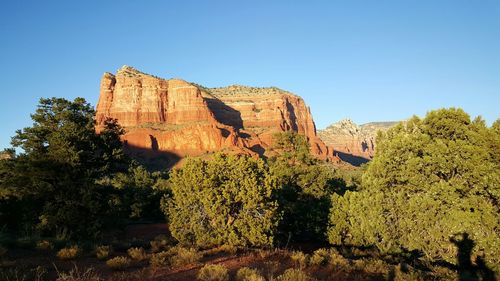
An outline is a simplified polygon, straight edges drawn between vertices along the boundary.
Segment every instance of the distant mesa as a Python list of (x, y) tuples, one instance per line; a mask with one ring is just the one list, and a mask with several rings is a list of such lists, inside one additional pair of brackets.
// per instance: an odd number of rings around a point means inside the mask
[(171, 166), (186, 156), (200, 156), (219, 151), (259, 156), (269, 155), (272, 145), (274, 133), (288, 131), (294, 131), (307, 137), (310, 143), (312, 153), (321, 159), (340, 163), (332, 148), (328, 146), (317, 136), (314, 122), (310, 110), (300, 97), (275, 87), (260, 88), (235, 85), (219, 88), (208, 88), (179, 79), (164, 79), (141, 72), (129, 66), (123, 66), (115, 74), (105, 73), (102, 78), (96, 117), (98, 131), (102, 129), (104, 122), (108, 117), (115, 118), (126, 130), (123, 140), (126, 150), (146, 161), (154, 162), (159, 159), (163, 159), (163, 164)]
[(376, 136), (378, 131), (385, 131), (399, 123), (397, 122), (373, 122), (360, 125), (355, 124), (351, 119), (344, 119), (327, 127), (326, 129), (318, 131), (318, 136), (329, 146), (334, 146), (336, 151), (335, 153), (340, 159), (353, 165), (358, 166), (369, 161), (374, 156), (376, 144)]

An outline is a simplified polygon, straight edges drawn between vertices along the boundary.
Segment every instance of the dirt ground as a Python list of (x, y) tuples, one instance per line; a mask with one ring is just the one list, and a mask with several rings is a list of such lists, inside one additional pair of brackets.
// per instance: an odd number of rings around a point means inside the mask
[[(67, 261), (61, 260), (56, 257), (56, 250), (16, 249), (8, 251), (9, 266), (15, 266), (29, 270), (40, 266), (45, 269), (50, 280), (55, 280), (60, 272), (68, 272), (76, 268), (81, 272), (91, 268), (102, 277), (108, 280), (170, 280), (174, 281), (189, 280), (196, 280), (199, 269), (205, 264), (219, 264), (225, 266), (233, 278), (239, 268), (250, 267), (258, 269), (264, 277), (277, 276), (287, 269), (298, 266), (289, 258), (290, 249), (264, 250), (248, 250), (235, 253), (220, 251), (215, 251), (205, 256), (198, 262), (180, 267), (173, 268), (167, 267), (155, 268), (150, 266), (147, 261), (136, 263), (123, 271), (115, 271), (109, 268), (104, 261), (97, 259), (93, 253), (87, 253), (73, 260)], [(380, 275), (361, 272), (337, 272), (333, 267), (310, 267), (305, 270), (313, 276), (322, 280), (385, 280), (384, 276)], [(152, 240), (159, 235), (165, 235), (168, 227), (164, 224), (152, 224), (142, 225), (138, 224), (128, 226), (123, 237), (124, 241), (138, 239), (145, 241)], [(125, 249), (114, 253), (115, 256), (126, 255)], [(307, 248), (309, 245), (302, 245), (301, 248)]]

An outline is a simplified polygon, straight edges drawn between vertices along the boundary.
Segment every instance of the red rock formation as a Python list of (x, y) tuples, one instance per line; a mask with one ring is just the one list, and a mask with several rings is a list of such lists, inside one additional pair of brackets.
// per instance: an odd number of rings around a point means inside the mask
[(125, 65), (114, 75), (105, 72), (101, 82), (101, 91), (96, 113), (97, 130), (101, 130), (105, 119), (109, 117), (117, 119), (126, 131), (123, 140), (127, 148), (147, 152), (148, 156), (164, 152), (172, 154), (181, 158), (185, 156), (195, 156), (222, 150), (235, 153), (243, 153), (252, 155), (261, 154), (272, 146), (272, 135), (277, 132), (292, 130), (304, 135), (308, 138), (311, 144), (311, 151), (320, 158), (337, 161), (332, 148), (327, 147), (317, 136), (315, 126), (309, 109), (301, 98), (290, 93), (274, 88), (255, 88), (236, 86), (222, 88), (208, 89), (177, 79), (165, 80), (138, 71)]
[(373, 158), (375, 153), (376, 137), (378, 131), (384, 131), (398, 123), (396, 122), (376, 122), (364, 124), (359, 126), (349, 119), (345, 119), (331, 125), (325, 129), (318, 132), (318, 134), (323, 141), (328, 145), (334, 146), (338, 154), (343, 161), (348, 162), (356, 166), (360, 164), (364, 163)]

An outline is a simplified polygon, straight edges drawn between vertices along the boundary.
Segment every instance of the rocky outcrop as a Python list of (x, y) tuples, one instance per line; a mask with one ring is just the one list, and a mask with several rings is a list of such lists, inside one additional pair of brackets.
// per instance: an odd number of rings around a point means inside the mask
[(167, 80), (143, 73), (125, 65), (115, 74), (105, 73), (101, 81), (100, 96), (96, 111), (97, 131), (101, 130), (106, 118), (115, 118), (126, 130), (123, 140), (126, 148), (131, 152), (153, 158), (159, 155), (177, 159), (187, 156), (197, 156), (218, 151), (262, 156), (271, 150), (273, 133), (292, 130), (307, 137), (311, 145), (311, 151), (319, 158), (332, 161), (337, 161), (332, 148), (328, 147), (317, 137), (314, 123), (309, 109), (300, 97), (276, 88), (257, 88), (238, 86), (210, 89), (178, 79)]
[(319, 137), (328, 145), (335, 147), (336, 153), (342, 160), (357, 166), (370, 160), (374, 156), (376, 144), (376, 137), (379, 130), (384, 131), (398, 123), (396, 122), (374, 122), (361, 125), (357, 125), (351, 119), (345, 119), (331, 125), (323, 130), (319, 130), (318, 133)]

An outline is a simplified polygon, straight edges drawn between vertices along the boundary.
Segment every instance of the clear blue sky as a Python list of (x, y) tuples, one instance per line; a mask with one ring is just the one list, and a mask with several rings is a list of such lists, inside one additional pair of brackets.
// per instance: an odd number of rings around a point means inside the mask
[(259, 86), (277, 86), (302, 96), (311, 108), (318, 128), (324, 128), (330, 123), (349, 117), (358, 123), (404, 119), (414, 114), (423, 115), (429, 110), (442, 107), (462, 107), (472, 115), (482, 115), (490, 124), (500, 116), (500, 0), (427, 0), (259, 1), (189, 1), (87, 1), (3, 1), (0, 7), (0, 148), (9, 146), (10, 138), (16, 129), (31, 125), (29, 114), (34, 111), (39, 98), (55, 96), (69, 98), (82, 96), (95, 105), (98, 98), (100, 77), (105, 70), (113, 72), (125, 64), (164, 78), (178, 77), (210, 87), (240, 84)]

